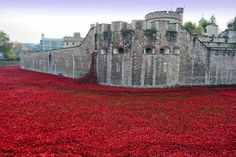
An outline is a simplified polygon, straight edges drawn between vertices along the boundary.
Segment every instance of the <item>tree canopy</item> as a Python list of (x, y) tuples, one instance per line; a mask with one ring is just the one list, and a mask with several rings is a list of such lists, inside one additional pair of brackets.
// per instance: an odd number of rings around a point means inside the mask
[(10, 39), (6, 33), (2, 31), (0, 31), (0, 52), (2, 52), (5, 58), (8, 58), (8, 54), (9, 54), (12, 47), (12, 42), (11, 44)]
[(236, 30), (236, 19), (233, 19), (229, 22), (228, 22), (227, 26), (229, 30)]
[(203, 18), (204, 19), (201, 19), (200, 23), (199, 21), (199, 26), (197, 26), (203, 28), (205, 33), (207, 32), (206, 27), (211, 23), (209, 21)]
[(14, 42), (12, 45), (12, 47), (9, 54), (11, 56), (8, 58), (19, 58), (20, 54), (20, 53), (22, 50), (22, 44), (17, 42)]
[(194, 33), (194, 31), (196, 28), (196, 24), (189, 21), (190, 22), (186, 22), (184, 25), (184, 27), (188, 32), (193, 33)]
[(210, 22), (205, 19), (201, 19), (201, 20), (198, 25), (198, 27), (196, 24), (191, 22), (192, 21), (189, 21), (184, 24), (184, 28), (188, 31), (193, 34), (201, 34), (206, 33), (206, 28), (208, 24), (209, 26)]
[(9, 37), (5, 32), (1, 31), (0, 32), (0, 53), (3, 53), (4, 57), (4, 58), (9, 59), (14, 59), (19, 58), (19, 55), (22, 49), (22, 45), (20, 43), (16, 42), (13, 43), (11, 42)]

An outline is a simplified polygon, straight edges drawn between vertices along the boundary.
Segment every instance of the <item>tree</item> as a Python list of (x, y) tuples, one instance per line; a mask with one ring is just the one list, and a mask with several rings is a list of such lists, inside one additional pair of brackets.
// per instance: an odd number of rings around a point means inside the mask
[(20, 53), (22, 50), (22, 44), (17, 42), (13, 42), (15, 43), (12, 43), (12, 46), (9, 55), (10, 53), (10, 57), (8, 58), (19, 58)]
[(229, 30), (236, 30), (236, 17), (235, 19), (230, 21), (231, 22), (228, 22), (227, 26)]
[(203, 34), (204, 30), (204, 28), (202, 27), (198, 27), (193, 30), (193, 34)]
[(10, 39), (6, 33), (2, 31), (0, 31), (0, 52), (2, 52), (5, 58), (8, 58), (8, 53), (9, 55), (12, 46), (12, 42), (11, 44)]
[(196, 24), (189, 21), (190, 22), (186, 22), (184, 25), (184, 27), (188, 32), (193, 33), (194, 33), (194, 31), (196, 28)]
[(184, 27), (185, 29), (193, 34), (204, 34), (202, 33), (206, 32), (206, 28), (209, 23), (207, 20), (203, 19), (204, 20), (200, 21), (199, 25), (197, 27), (196, 24), (191, 22), (191, 21), (186, 22), (184, 25)]
[(207, 32), (206, 27), (211, 23), (209, 21), (203, 18), (202, 18), (200, 22), (199, 20), (199, 26), (197, 27), (202, 27), (203, 28), (205, 33)]

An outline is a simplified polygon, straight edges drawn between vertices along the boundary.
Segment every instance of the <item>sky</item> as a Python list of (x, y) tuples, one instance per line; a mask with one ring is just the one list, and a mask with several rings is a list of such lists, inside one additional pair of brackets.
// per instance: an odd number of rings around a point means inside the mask
[(130, 22), (133, 20), (144, 19), (145, 14), (155, 11), (168, 10), (174, 10), (178, 7), (184, 7), (184, 22), (189, 21), (197, 23), (202, 16), (207, 19), (208, 19), (214, 14), (217, 23), (222, 31), (226, 28), (227, 23), (236, 16), (236, 0), (118, 0), (114, 1), (110, 0), (36, 0), (0, 0), (0, 29), (8, 34), (11, 40), (24, 43), (39, 43), (42, 33), (44, 33), (45, 37), (54, 38), (62, 38), (65, 36), (72, 36), (74, 32), (80, 32), (83, 37), (87, 34), (91, 24), (98, 22), (99, 23), (110, 23), (113, 21), (123, 21)]

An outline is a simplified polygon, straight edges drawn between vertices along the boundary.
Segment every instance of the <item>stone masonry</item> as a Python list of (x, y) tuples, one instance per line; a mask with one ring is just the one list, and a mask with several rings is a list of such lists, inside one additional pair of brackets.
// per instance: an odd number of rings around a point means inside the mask
[(183, 17), (183, 8), (178, 8), (175, 12), (169, 12), (163, 11), (150, 13), (145, 16), (145, 20), (134, 20), (131, 24), (121, 21), (116, 21), (109, 24), (99, 24), (93, 25), (81, 45), (76, 47), (48, 51), (35, 53), (27, 53), (21, 55), (21, 67), (25, 69), (61, 75), (68, 77), (77, 78), (83, 77), (89, 70), (91, 62), (91, 53), (96, 52), (97, 83), (114, 86), (137, 87), (168, 87), (181, 86), (204, 85), (236, 84), (236, 59), (235, 55), (236, 51), (236, 31), (234, 30), (223, 32), (218, 37), (200, 36), (195, 36), (185, 30), (182, 25)]

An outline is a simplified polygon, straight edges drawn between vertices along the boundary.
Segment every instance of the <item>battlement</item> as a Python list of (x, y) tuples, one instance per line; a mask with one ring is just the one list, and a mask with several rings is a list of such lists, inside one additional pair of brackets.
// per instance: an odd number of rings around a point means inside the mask
[(180, 13), (183, 13), (183, 9), (181, 8), (177, 8), (176, 11), (157, 11), (149, 13), (145, 15), (145, 19), (148, 20), (155, 18), (165, 18), (167, 17), (180, 19)]
[(119, 31), (123, 30), (127, 28), (127, 23), (122, 21), (114, 21), (113, 23), (112, 21), (111, 27), (111, 31)]
[(178, 22), (182, 24), (183, 22), (183, 15), (184, 9), (182, 8), (177, 8), (176, 11), (157, 11), (149, 13), (145, 15), (145, 19), (147, 22), (151, 22), (159, 20), (166, 20), (173, 23), (177, 23)]
[(168, 18), (166, 17), (171, 18), (180, 19), (180, 17), (179, 13), (177, 13), (172, 11), (166, 12), (168, 11), (155, 11), (157, 12), (152, 12), (146, 15), (145, 18), (147, 20), (155, 19), (160, 18), (158, 19), (164, 18)]

